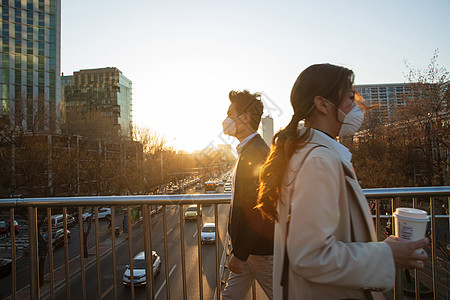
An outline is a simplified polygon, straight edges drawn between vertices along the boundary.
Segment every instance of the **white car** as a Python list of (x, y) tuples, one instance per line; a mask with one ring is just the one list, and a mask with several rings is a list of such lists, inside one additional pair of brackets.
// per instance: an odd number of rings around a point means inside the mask
[(215, 223), (205, 223), (201, 231), (201, 242), (202, 244), (209, 243), (215, 243), (216, 239), (215, 232)]
[[(146, 278), (145, 253), (144, 251), (143, 251), (136, 255), (133, 259), (133, 272), (134, 286), (142, 286), (147, 284)], [(160, 273), (161, 265), (161, 259), (156, 252), (157, 251), (152, 251), (153, 273), (154, 277)], [(130, 266), (126, 264), (126, 269), (123, 276), (123, 283), (126, 287), (131, 285), (131, 277)]]
[(232, 191), (231, 183), (227, 182), (224, 186), (224, 193), (231, 193)]
[[(99, 208), (98, 211), (99, 219), (105, 219), (109, 220), (111, 217), (111, 208), (107, 208), (103, 207), (101, 208)], [(92, 216), (94, 220), (95, 218), (95, 210), (91, 215), (91, 212), (90, 211), (83, 214), (83, 219), (84, 221), (89, 220)]]

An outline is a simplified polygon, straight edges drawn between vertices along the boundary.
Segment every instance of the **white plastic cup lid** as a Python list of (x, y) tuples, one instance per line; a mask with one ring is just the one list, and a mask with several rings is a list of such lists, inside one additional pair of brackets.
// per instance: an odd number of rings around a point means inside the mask
[(421, 210), (412, 208), (397, 208), (394, 214), (394, 216), (401, 218), (408, 219), (416, 221), (424, 222), (428, 222), (429, 220), (429, 216), (428, 216), (426, 211)]

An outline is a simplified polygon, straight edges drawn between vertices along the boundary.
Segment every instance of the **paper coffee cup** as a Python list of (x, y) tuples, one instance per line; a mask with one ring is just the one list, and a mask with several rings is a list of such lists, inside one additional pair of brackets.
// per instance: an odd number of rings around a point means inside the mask
[(422, 210), (410, 208), (397, 208), (394, 214), (395, 232), (395, 236), (402, 240), (407, 241), (414, 241), (419, 240), (425, 237), (426, 228), (430, 218), (427, 214), (427, 212)]

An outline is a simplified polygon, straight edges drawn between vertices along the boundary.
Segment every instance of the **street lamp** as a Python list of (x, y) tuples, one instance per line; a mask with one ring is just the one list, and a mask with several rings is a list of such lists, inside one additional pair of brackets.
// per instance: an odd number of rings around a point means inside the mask
[(163, 141), (161, 148), (160, 158), (161, 162), (161, 176), (163, 191), (165, 192), (164, 176), (163, 171), (163, 148), (166, 143), (176, 140), (176, 138), (174, 138), (168, 141)]

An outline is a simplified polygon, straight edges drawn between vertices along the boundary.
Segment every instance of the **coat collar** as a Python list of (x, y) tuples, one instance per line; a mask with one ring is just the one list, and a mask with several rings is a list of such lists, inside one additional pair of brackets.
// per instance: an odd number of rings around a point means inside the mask
[(316, 133), (315, 130), (311, 130), (311, 138), (310, 143), (324, 146), (333, 152), (341, 161), (344, 168), (345, 174), (350, 176), (350, 174), (352, 178), (356, 179), (356, 177), (354, 173), (352, 164), (350, 162), (343, 159), (342, 158), (339, 152), (333, 144), (331, 140), (321, 135)]
[(250, 145), (259, 138), (261, 138), (259, 134), (257, 133), (255, 134), (253, 134), (253, 136), (241, 146), (238, 145), (237, 150), (238, 154), (240, 154), (246, 151), (246, 150), (249, 146)]

